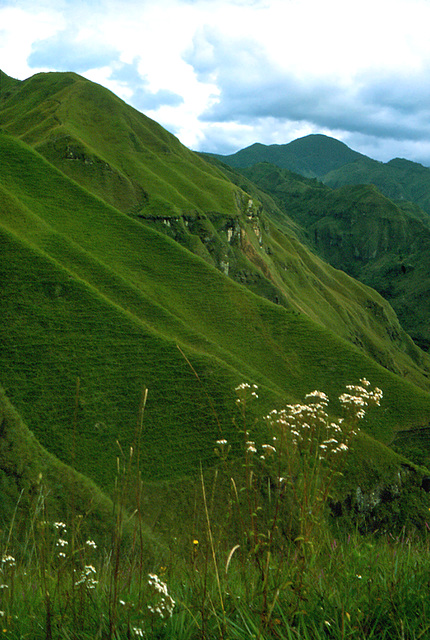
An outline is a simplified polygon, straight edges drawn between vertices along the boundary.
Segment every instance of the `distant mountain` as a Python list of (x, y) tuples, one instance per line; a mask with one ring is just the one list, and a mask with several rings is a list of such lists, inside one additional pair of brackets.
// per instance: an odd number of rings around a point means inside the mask
[(213, 156), (230, 166), (238, 169), (247, 168), (259, 163), (266, 162), (310, 178), (316, 178), (331, 187), (335, 188), (351, 184), (374, 184), (382, 194), (395, 201), (409, 201), (419, 205), (423, 210), (430, 214), (430, 169), (418, 163), (396, 157), (387, 163), (377, 161), (355, 151), (336, 139), (320, 134), (312, 134), (283, 145), (265, 145), (256, 143), (231, 155), (222, 156), (218, 155)]
[[(0, 382), (27, 429), (19, 431), (25, 439), (30, 429), (41, 446), (60, 462), (71, 465), (110, 495), (116, 482), (117, 456), (133, 446), (142, 388), (149, 388), (140, 453), (141, 470), (146, 482), (169, 482), (215, 463), (213, 444), (222, 435), (238, 448), (241, 436), (232, 420), (236, 386), (244, 380), (259, 385), (259, 403), (249, 409), (251, 422), (266, 411), (303, 398), (312, 388), (322, 389), (334, 398), (349, 384), (365, 376), (384, 390), (384, 412), (362, 424), (369, 436), (389, 445), (399, 430), (417, 429), (430, 422), (430, 359), (403, 330), (391, 306), (378, 293), (325, 263), (300, 241), (301, 227), (282, 210), (277, 202), (245, 178), (186, 149), (175, 137), (103, 88), (72, 73), (39, 74), (22, 82), (4, 83), (0, 95), (0, 279), (2, 283), (0, 330)], [(255, 429), (256, 440), (267, 436), (262, 420)], [(0, 469), (15, 468), (0, 451)], [(9, 449), (13, 449), (16, 432), (12, 429)], [(79, 397), (75, 396), (77, 378), (81, 381)]]
[[(392, 304), (404, 327), (421, 347), (428, 350), (430, 346), (430, 334), (428, 320), (430, 312), (429, 279), (430, 274), (428, 235), (430, 220), (430, 169), (414, 162), (398, 158), (386, 163), (379, 162), (353, 151), (337, 140), (318, 135), (304, 137), (285, 145), (254, 145), (222, 160), (230, 166), (237, 166), (242, 173), (273, 198), (282, 209), (287, 220), (292, 218), (307, 236), (310, 244), (326, 261), (379, 291)], [(323, 183), (336, 191), (321, 189)], [(314, 182), (305, 182), (306, 177), (314, 177)], [(305, 158), (311, 158), (312, 163), (306, 163)], [(394, 225), (387, 220), (398, 220)]]
[(398, 158), (394, 159), (387, 163), (382, 163), (366, 158), (362, 158), (329, 172), (321, 178), (325, 184), (334, 188), (350, 184), (373, 184), (386, 196), (395, 201), (410, 201), (420, 206), (426, 213), (430, 214), (430, 168), (425, 167), (421, 164)]
[(352, 150), (345, 144), (333, 138), (319, 134), (312, 134), (283, 145), (274, 144), (268, 145), (256, 143), (233, 154), (224, 156), (214, 155), (219, 159), (230, 166), (236, 168), (248, 167), (260, 162), (268, 162), (277, 166), (288, 169), (310, 178), (315, 177), (320, 178), (329, 172), (340, 168), (352, 162), (366, 157), (361, 154)]

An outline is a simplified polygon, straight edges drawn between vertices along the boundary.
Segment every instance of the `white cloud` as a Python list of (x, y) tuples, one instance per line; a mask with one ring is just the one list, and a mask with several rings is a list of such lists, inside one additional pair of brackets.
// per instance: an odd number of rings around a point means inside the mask
[(0, 68), (10, 75), (22, 79), (42, 70), (70, 69), (104, 85), (178, 135), (187, 146), (208, 151), (230, 152), (257, 141), (282, 143), (311, 132), (335, 133), (349, 144), (361, 145), (360, 152), (370, 149), (380, 156), (414, 154), (413, 158), (428, 158), (430, 135), (429, 95), (430, 43), (427, 32), (430, 21), (429, 0), (361, 0), (360, 4), (347, 0), (147, 0), (38, 0), (0, 0)]

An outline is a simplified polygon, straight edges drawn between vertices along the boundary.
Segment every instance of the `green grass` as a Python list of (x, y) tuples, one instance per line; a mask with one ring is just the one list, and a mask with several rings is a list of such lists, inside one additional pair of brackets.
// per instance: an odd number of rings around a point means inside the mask
[[(287, 476), (285, 462), (294, 455), (289, 446), (283, 451), (279, 431), (275, 457), (262, 462), (258, 454), (239, 454), (240, 464), (222, 455), (214, 468), (189, 479), (185, 493), (172, 484), (158, 492), (158, 511), (147, 500), (148, 487), (135, 493), (140, 484), (133, 466), (128, 467), (128, 453), (121, 459), (116, 471), (115, 512), (118, 516), (124, 499), (135, 504), (137, 517), (133, 520), (131, 534), (125, 539), (122, 532), (125, 521), (119, 516), (112, 525), (112, 542), (91, 542), (77, 502), (60, 523), (43, 507), (43, 497), (29, 505), (26, 518), (13, 512), (11, 521), (0, 534), (0, 613), (3, 632), (11, 639), (26, 637), (48, 640), (58, 634), (62, 637), (119, 639), (124, 637), (173, 638), (184, 640), (224, 638), (244, 640), (254, 636), (262, 640), (281, 639), (408, 638), (417, 639), (427, 634), (429, 614), (427, 592), (430, 559), (426, 516), (414, 523), (414, 509), (426, 510), (426, 495), (421, 493), (401, 523), (393, 516), (391, 521), (376, 520), (375, 511), (383, 515), (383, 506), (367, 510), (368, 520), (378, 531), (361, 536), (363, 509), (361, 515), (352, 507), (349, 520), (341, 521), (319, 509), (318, 494), (328, 503), (329, 495), (321, 484), (333, 477), (329, 467), (318, 465), (321, 482), (308, 465), (296, 467), (294, 475)], [(346, 456), (344, 474), (362, 472), (361, 485), (369, 478), (365, 455), (360, 462), (354, 453), (356, 446)], [(244, 395), (236, 420), (239, 429), (245, 427), (249, 438), (255, 434), (245, 412)], [(312, 516), (306, 515), (308, 525), (298, 537), (302, 521), (296, 514), (304, 498)], [(309, 495), (300, 480), (310, 472), (317, 488), (317, 495)], [(149, 584), (150, 574), (157, 574), (163, 584), (164, 596)], [(398, 474), (403, 461), (391, 452), (391, 474)], [(276, 479), (280, 469), (287, 477), (287, 492)], [(138, 428), (133, 456), (143, 451)], [(384, 455), (384, 481), (389, 483), (388, 456)], [(174, 504), (183, 517), (171, 520)], [(261, 533), (255, 542), (253, 520)], [(336, 484), (330, 483), (332, 494), (340, 495)], [(410, 496), (404, 495), (397, 502), (406, 505)]]
[(167, 209), (170, 215), (183, 211), (203, 211), (208, 210), (235, 211), (235, 187), (223, 178), (222, 174), (205, 163), (159, 125), (127, 105), (107, 90), (72, 73), (56, 74), (37, 74), (21, 84), (12, 96), (4, 102), (0, 117), (0, 124), (33, 146), (63, 171), (92, 191), (123, 211), (138, 211), (144, 215), (165, 214)]

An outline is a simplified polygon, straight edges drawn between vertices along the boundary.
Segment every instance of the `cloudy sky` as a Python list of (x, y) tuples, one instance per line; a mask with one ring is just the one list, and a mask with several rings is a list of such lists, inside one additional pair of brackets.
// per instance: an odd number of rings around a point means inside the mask
[(430, 165), (430, 0), (230, 0), (0, 0), (0, 70), (20, 80), (42, 71), (74, 71), (105, 86), (169, 130), (191, 149), (229, 154), (255, 142), (283, 144), (309, 133), (324, 133), (340, 139), (354, 149), (382, 161), (401, 156)]

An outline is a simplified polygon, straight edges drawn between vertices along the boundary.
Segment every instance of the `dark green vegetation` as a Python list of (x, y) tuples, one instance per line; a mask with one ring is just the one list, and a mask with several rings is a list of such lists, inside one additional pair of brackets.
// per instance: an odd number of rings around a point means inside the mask
[(245, 168), (261, 162), (267, 162), (286, 169), (293, 171), (310, 178), (316, 177), (321, 178), (331, 171), (335, 171), (350, 163), (357, 162), (367, 157), (352, 150), (343, 143), (327, 136), (319, 134), (313, 134), (282, 145), (265, 145), (257, 143), (228, 156), (212, 155), (233, 168)]
[[(240, 436), (232, 422), (233, 389), (244, 380), (258, 385), (260, 398), (252, 410), (256, 419), (287, 402), (297, 401), (315, 387), (337, 397), (345, 384), (366, 377), (384, 390), (384, 410), (364, 423), (367, 435), (352, 471), (342, 499), (362, 487), (381, 486), (387, 466), (395, 476), (407, 461), (382, 444), (391, 445), (398, 431), (427, 427), (430, 419), (430, 359), (404, 331), (390, 305), (378, 293), (325, 263), (300, 241), (299, 224), (285, 216), (281, 206), (244, 179), (232, 176), (183, 147), (175, 137), (104, 89), (72, 73), (50, 73), (19, 82), (0, 75), (0, 173), (1, 385), (26, 427), (21, 430), (23, 448), (28, 444), (27, 458), (38, 460), (31, 452), (37, 442), (51, 455), (28, 472), (16, 462), (2, 462), (9, 517), (15, 496), (32, 487), (41, 473), (51, 498), (58, 494), (54, 459), (87, 476), (87, 497), (95, 493), (89, 480), (111, 497), (117, 476), (117, 461), (134, 443), (138, 410), (143, 387), (149, 390), (140, 447), (140, 468), (148, 489), (148, 523), (154, 522), (161, 507), (173, 523), (180, 499), (190, 500), (187, 484), (200, 465), (209, 470), (215, 462), (214, 441), (225, 436), (237, 447)], [(423, 505), (426, 497), (419, 485), (427, 470), (414, 468), (412, 492), (417, 490)], [(266, 429), (259, 419), (255, 439), (262, 439)], [(13, 429), (7, 451), (14, 453)], [(350, 152), (339, 146), (339, 158)], [(419, 463), (428, 464), (427, 453)], [(62, 509), (58, 499), (52, 508)], [(100, 493), (100, 504), (108, 504)]]
[(375, 289), (388, 300), (395, 310), (403, 327), (421, 347), (427, 350), (430, 343), (429, 321), (430, 313), (429, 280), (430, 217), (414, 203), (395, 203), (384, 196), (372, 185), (350, 185), (332, 189), (322, 184), (268, 164), (264, 163), (243, 170), (245, 174), (273, 197), (282, 209), (300, 225), (305, 232), (308, 244), (314, 248), (323, 259)]

